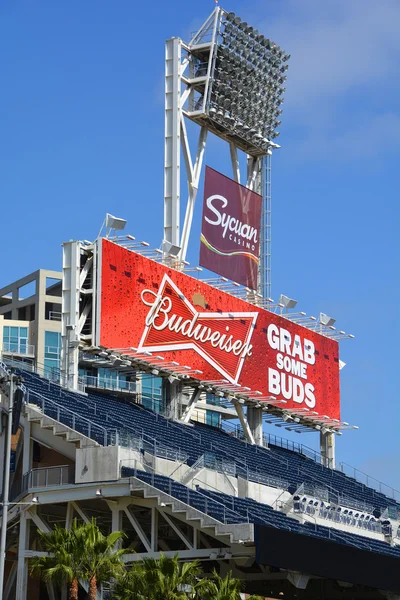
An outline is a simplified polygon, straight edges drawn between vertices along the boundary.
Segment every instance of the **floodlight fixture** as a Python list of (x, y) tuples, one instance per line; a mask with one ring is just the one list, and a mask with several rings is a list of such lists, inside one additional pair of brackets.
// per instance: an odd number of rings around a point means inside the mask
[(281, 294), (279, 300), (279, 305), (282, 304), (286, 309), (290, 309), (295, 308), (296, 304), (297, 306), (297, 301), (288, 297), (285, 295)]
[(321, 312), (319, 318), (319, 322), (320, 324), (328, 327), (333, 325), (336, 321), (337, 320)]
[(163, 240), (162, 245), (162, 249), (165, 254), (170, 256), (177, 257), (181, 249), (181, 247), (177, 245), (175, 245), (170, 242), (166, 240)]
[(126, 227), (127, 221), (121, 218), (118, 218), (108, 213), (107, 212), (106, 217), (105, 224), (107, 229), (114, 230), (122, 230)]

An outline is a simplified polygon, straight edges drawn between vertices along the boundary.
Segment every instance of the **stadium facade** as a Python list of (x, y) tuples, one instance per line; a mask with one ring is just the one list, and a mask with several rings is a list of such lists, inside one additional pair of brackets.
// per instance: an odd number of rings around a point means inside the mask
[[(79, 282), (76, 291), (82, 333), (90, 343), (76, 342), (76, 329), (70, 329), (67, 352), (78, 352), (77, 379), (72, 371), (26, 361), (20, 339), (19, 354), (5, 350), (2, 355), (2, 410), (7, 410), (10, 380), (25, 392), (18, 430), (13, 437), (14, 461), (10, 482), (4, 598), (56, 598), (59, 591), (29, 576), (29, 558), (41, 553), (37, 529), (49, 531), (56, 523), (68, 527), (74, 517), (86, 522), (94, 516), (104, 532), (123, 528), (127, 536), (127, 563), (164, 552), (179, 555), (182, 560), (200, 558), (207, 572), (216, 567), (222, 574), (230, 570), (246, 583), (246, 592), (273, 598), (387, 598), (400, 590), (398, 578), (400, 506), (394, 490), (385, 494), (329, 466), (319, 453), (266, 431), (259, 438), (254, 410), (280, 427), (312, 429), (311, 417), (288, 407), (280, 408), (272, 396), (262, 401), (247, 388), (235, 388), (224, 377), (203, 379), (205, 371), (162, 357), (158, 346), (152, 351), (135, 347), (102, 346), (103, 336), (121, 335), (121, 314), (131, 323), (124, 300), (133, 298), (121, 290), (110, 304), (114, 312), (108, 313), (107, 297), (122, 269), (128, 283), (144, 278), (134, 289), (151, 305), (143, 289), (149, 290), (142, 263), (146, 264), (146, 274), (168, 272), (170, 287), (175, 282), (195, 285), (199, 291), (196, 301), (202, 303), (201, 295), (214, 316), (211, 304), (215, 288), (126, 246), (127, 236), (116, 239), (99, 239), (93, 244), (70, 242), (64, 245), (64, 268), (62, 278), (62, 313), (71, 315), (70, 258), (79, 256)], [(109, 372), (109, 380), (161, 379), (161, 401), (152, 403), (150, 390), (87, 386), (78, 371), (90, 363)], [(217, 398), (221, 407), (232, 405), (242, 427), (222, 418), (215, 426), (197, 422), (195, 415), (196, 405), (205, 396)], [(90, 296), (102, 285), (97, 301), (102, 303), (97, 324), (103, 323), (99, 331), (93, 330), (89, 309), (85, 312), (78, 294)], [(289, 318), (239, 299), (250, 313), (263, 311), (269, 319), (286, 322), (286, 331), (294, 324)], [(1, 436), (3, 468), (7, 441), (5, 428)], [(138, 321), (144, 309), (134, 304), (133, 309)], [(217, 290), (219, 303), (231, 294)], [(84, 268), (87, 260), (96, 255), (90, 270)], [(188, 350), (175, 350), (174, 358)], [(89, 278), (91, 287), (85, 287), (85, 277)], [(61, 356), (61, 368), (68, 358)], [(248, 313), (240, 311), (240, 321)], [(134, 263), (141, 272), (134, 273)], [(158, 337), (157, 345), (166, 343)]]
[[(164, 239), (157, 250), (123, 232), (127, 221), (108, 214), (97, 240), (64, 242), (61, 272), (40, 270), (0, 290), (0, 385), (2, 418), (0, 432), (1, 491), (0, 600), (66, 599), (68, 591), (31, 577), (29, 559), (43, 554), (38, 530), (50, 532), (56, 524), (69, 528), (74, 518), (87, 523), (94, 517), (104, 533), (124, 530), (127, 566), (146, 557), (178, 554), (180, 561), (200, 559), (207, 575), (215, 568), (222, 576), (230, 571), (245, 583), (245, 592), (266, 598), (311, 599), (391, 599), (400, 595), (400, 498), (398, 492), (372, 479), (363, 482), (336, 466), (334, 438), (354, 428), (341, 417), (339, 341), (349, 336), (334, 328), (334, 320), (323, 313), (317, 319), (295, 311), (296, 302), (283, 294), (276, 303), (264, 293), (270, 284), (268, 193), (264, 194), (259, 261), (254, 249), (228, 261), (249, 285), (241, 286), (223, 276), (200, 279), (200, 271), (187, 263), (186, 254), (207, 135), (213, 133), (229, 143), (235, 186), (240, 185), (239, 150), (247, 154), (246, 186), (236, 196), (242, 213), (226, 212), (224, 235), (229, 231), (255, 239), (257, 230), (244, 220), (251, 211), (244, 209), (262, 189), (272, 150), (276, 150), (287, 54), (240, 18), (217, 7), (188, 44), (174, 37), (166, 45), (166, 91)], [(183, 228), (180, 232), (180, 151), (184, 154), (189, 193)], [(311, 432), (320, 439), (319, 451), (274, 434)], [(196, 158), (192, 161), (186, 133), (185, 118), (200, 126)], [(203, 229), (207, 251), (223, 256)], [(209, 190), (204, 200), (214, 197), (227, 207), (228, 199)], [(107, 588), (98, 590), (98, 598), (108, 598)]]

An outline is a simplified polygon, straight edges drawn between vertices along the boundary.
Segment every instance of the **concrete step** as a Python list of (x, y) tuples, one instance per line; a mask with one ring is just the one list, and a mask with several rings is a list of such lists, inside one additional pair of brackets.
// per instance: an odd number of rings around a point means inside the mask
[(254, 528), (253, 524), (246, 523), (240, 524), (225, 524), (177, 499), (137, 478), (132, 477), (130, 483), (131, 493), (139, 491), (143, 493), (143, 497), (147, 499), (156, 499), (159, 505), (170, 505), (173, 513), (184, 515), (186, 521), (198, 521), (202, 529), (208, 529), (218, 536), (228, 536), (231, 542), (254, 542)]
[(40, 427), (43, 429), (52, 430), (53, 435), (56, 437), (63, 437), (66, 441), (72, 443), (75, 447), (78, 443), (80, 447), (97, 446), (101, 445), (87, 436), (54, 419), (43, 414), (39, 406), (27, 404), (26, 407), (26, 415), (29, 421), (35, 423), (40, 423)]

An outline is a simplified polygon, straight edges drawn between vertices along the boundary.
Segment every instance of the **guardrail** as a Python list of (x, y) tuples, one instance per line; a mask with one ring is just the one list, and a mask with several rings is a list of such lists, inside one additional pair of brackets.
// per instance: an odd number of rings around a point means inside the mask
[(62, 465), (60, 466), (37, 468), (33, 469), (23, 475), (21, 479), (12, 485), (10, 491), (10, 500), (13, 501), (18, 497), (36, 489), (55, 486), (70, 485), (75, 483), (75, 465)]
[(86, 386), (91, 387), (98, 389), (108, 390), (113, 391), (124, 392), (137, 393), (137, 389), (136, 382), (125, 382), (118, 380), (107, 379), (100, 377), (94, 376), (90, 376), (86, 375), (86, 376), (81, 377), (82, 381)]
[(62, 313), (57, 311), (49, 311), (48, 315), (48, 319), (51, 320), (61, 321), (62, 317)]
[(344, 462), (339, 462), (339, 470), (346, 475), (355, 479), (360, 483), (362, 483), (368, 487), (370, 487), (383, 494), (387, 496), (392, 498), (398, 502), (400, 502), (400, 491), (384, 483), (356, 468)]
[(33, 357), (35, 354), (35, 346), (33, 345), (19, 342), (17, 343), (7, 342), (3, 342), (3, 352), (13, 355), (18, 355), (29, 356)]
[[(223, 518), (222, 522), (226, 524), (230, 523), (230, 518), (235, 517), (241, 519), (243, 523), (250, 523), (247, 510), (247, 517), (243, 514), (227, 508), (225, 504), (216, 500), (210, 498), (197, 489), (195, 493), (200, 495), (205, 500), (205, 508), (204, 512), (190, 504), (190, 492), (193, 491), (186, 487), (187, 498), (185, 502), (175, 496), (176, 493), (173, 488), (174, 480), (168, 478), (168, 482), (167, 489), (162, 489), (157, 486), (155, 480), (156, 473), (155, 470), (149, 467), (150, 473), (146, 472), (151, 476), (150, 483), (139, 478), (142, 471), (135, 466), (133, 467), (124, 467), (122, 464), (120, 468), (121, 477), (134, 477), (145, 485), (149, 485), (155, 488), (161, 493), (165, 493), (174, 498), (174, 501), (188, 508), (197, 510), (202, 513), (209, 515), (209, 509), (212, 509), (212, 505), (218, 505), (218, 507), (223, 513)], [(126, 475), (122, 470), (126, 469), (133, 472)]]
[[(338, 468), (332, 470), (341, 473), (350, 477), (359, 483), (371, 488), (400, 503), (400, 491), (384, 483), (354, 467), (344, 462), (340, 462)], [(302, 444), (268, 433), (263, 434), (265, 448), (269, 445), (274, 445), (287, 450), (299, 453), (324, 468), (331, 468), (323, 466), (323, 461), (321, 455), (317, 451)], [(244, 435), (240, 425), (233, 425), (230, 423), (223, 423), (222, 428), (225, 432), (238, 438), (244, 440)]]
[[(380, 493), (394, 499), (395, 501), (400, 502), (400, 491), (395, 489), (351, 466), (346, 463), (342, 462), (340, 468), (332, 471), (351, 477), (356, 481), (361, 484), (371, 488)], [(318, 464), (323, 468), (320, 454), (308, 447), (272, 434), (265, 434), (266, 443), (299, 453)], [(222, 428), (227, 433), (239, 438), (243, 438), (243, 433), (239, 426), (228, 423), (224, 423)], [(96, 403), (88, 398), (85, 398), (85, 404), (90, 406), (94, 410), (94, 414), (97, 414), (97, 407)], [(195, 431), (190, 431), (189, 426), (186, 433), (201, 441), (201, 434)], [(58, 384), (49, 382), (49, 386), (54, 385), (58, 391), (61, 397), (66, 391)], [(167, 421), (168, 426), (176, 427), (179, 426), (171, 421)], [(398, 508), (391, 509), (393, 514), (398, 514)], [(15, 362), (15, 365), (22, 369), (25, 366)], [(171, 452), (168, 450), (164, 454), (170, 456)], [(155, 413), (157, 418), (165, 418)], [(126, 427), (125, 423), (121, 422), (121, 425)], [(131, 443), (137, 446), (137, 441)], [(335, 489), (333, 493), (340, 494)], [(180, 452), (176, 448), (171, 450)], [(280, 462), (285, 461), (281, 457)], [(138, 395), (138, 400), (142, 397)], [(84, 418), (79, 416), (79, 420)], [(7, 365), (3, 365), (7, 369)], [(140, 408), (145, 409), (139, 405)]]

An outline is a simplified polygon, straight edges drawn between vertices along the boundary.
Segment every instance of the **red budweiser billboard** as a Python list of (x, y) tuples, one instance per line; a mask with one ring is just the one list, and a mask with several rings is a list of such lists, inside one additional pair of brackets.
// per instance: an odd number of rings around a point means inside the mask
[(285, 408), (307, 408), (336, 419), (340, 417), (339, 372), (338, 343), (266, 310), (255, 306), (188, 276), (103, 239), (100, 262), (99, 313), (97, 344), (110, 349), (133, 347), (163, 355), (168, 362), (173, 361), (203, 371), (196, 377), (204, 381), (225, 380), (287, 401)]
[(262, 206), (262, 197), (209, 167), (206, 167), (200, 253), (200, 265), (216, 273), (248, 287), (253, 290), (257, 289), (260, 248), (260, 226)]

